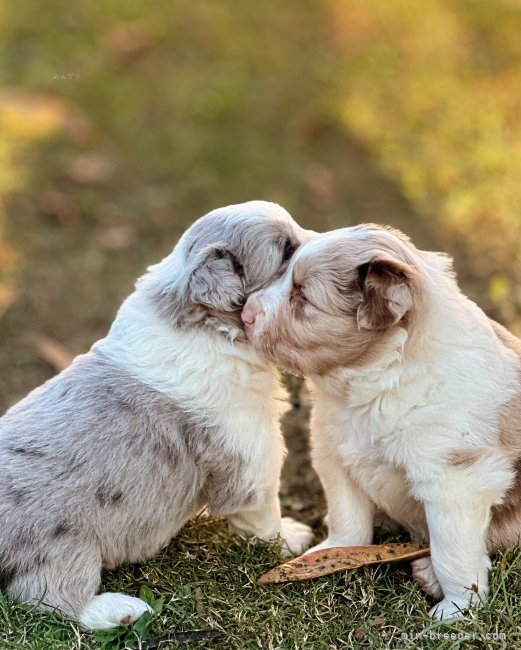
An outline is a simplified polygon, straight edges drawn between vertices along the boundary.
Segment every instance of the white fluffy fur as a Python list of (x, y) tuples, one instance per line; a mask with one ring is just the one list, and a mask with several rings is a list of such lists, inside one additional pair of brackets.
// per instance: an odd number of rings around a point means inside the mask
[[(329, 515), (329, 533), (326, 540), (309, 551), (335, 546), (365, 545), (372, 542), (375, 510), (379, 507), (418, 538), (430, 538), (432, 565), (423, 564), (415, 569), (429, 585), (431, 593), (445, 596), (430, 612), (437, 618), (455, 618), (471, 603), (487, 598), (489, 561), (486, 539), (492, 505), (500, 503), (514, 480), (511, 454), (500, 444), (500, 420), (504, 407), (519, 392), (519, 365), (515, 354), (500, 341), (484, 313), (460, 292), (443, 256), (419, 251), (403, 240), (392, 244), (407, 251), (408, 261), (420, 273), (424, 299), (410, 328), (395, 326), (380, 353), (358, 368), (342, 367), (310, 378), (314, 407), (311, 426), (314, 464), (326, 491)], [(288, 293), (293, 270), (301, 258), (323, 254), (328, 239), (359, 240), (376, 232), (373, 226), (367, 234), (362, 228), (340, 230), (304, 245), (296, 254), (285, 276), (270, 288), (255, 295), (245, 307), (251, 326), (250, 337), (254, 342), (260, 333), (273, 330), (273, 319), (284, 318), (279, 310), (289, 310)], [(457, 466), (448, 461), (453, 451), (484, 451), (475, 463)], [(384, 249), (386, 239), (396, 237), (393, 233), (381, 232)], [(309, 321), (309, 327), (320, 327), (320, 317)], [(350, 266), (346, 254), (345, 272)]]
[[(150, 269), (148, 275), (138, 283), (138, 290), (127, 299), (120, 309), (107, 337), (94, 346), (141, 381), (170, 398), (200, 419), (202, 412), (209, 417), (207, 424), (221, 432), (223, 449), (233, 455), (237, 454), (246, 461), (246, 470), (251, 473), (251, 485), (265, 491), (268, 484), (265, 508), (228, 517), (230, 529), (237, 534), (254, 536), (264, 540), (283, 538), (283, 553), (301, 553), (309, 546), (312, 536), (310, 528), (289, 518), (281, 519), (278, 498), (279, 477), (286, 449), (280, 431), (280, 418), (286, 409), (287, 399), (276, 368), (259, 357), (254, 348), (248, 345), (237, 345), (233, 336), (216, 335), (203, 328), (173, 328), (158, 315), (151, 313), (145, 291), (139, 291), (146, 283), (156, 282), (166, 288), (183, 273), (183, 261), (190, 242), (190, 231), (186, 231), (172, 254)], [(256, 209), (273, 213), (274, 218), (287, 220), (303, 237), (304, 233), (281, 207), (260, 201), (237, 206), (247, 216)]]
[[(197, 221), (183, 236), (173, 252), (138, 281), (136, 290), (122, 305), (107, 337), (96, 343), (90, 353), (74, 361), (72, 367), (37, 390), (3, 417), (0, 426), (0, 504), (4, 504), (0, 534), (0, 581), (5, 582), (9, 595), (23, 602), (35, 602), (46, 592), (45, 607), (56, 608), (90, 628), (105, 628), (134, 621), (149, 608), (143, 601), (120, 594), (96, 595), (102, 566), (112, 569), (124, 562), (144, 560), (165, 546), (190, 516), (206, 504), (213, 513), (227, 517), (232, 532), (265, 540), (282, 538), (284, 552), (302, 553), (313, 538), (309, 526), (281, 517), (278, 488), (285, 447), (280, 431), (280, 417), (287, 403), (275, 367), (263, 361), (244, 338), (238, 310), (248, 294), (283, 272), (293, 251), (307, 235), (281, 207), (261, 201), (216, 210)], [(79, 553), (67, 574), (61, 555), (75, 546)], [(63, 458), (66, 451), (78, 464), (55, 472), (56, 458)], [(26, 522), (26, 530), (42, 530), (41, 536), (34, 535), (40, 554), (33, 550), (33, 539), (26, 541), (20, 521)], [(16, 504), (27, 496), (33, 507), (14, 512)], [(60, 497), (73, 513), (62, 514)], [(49, 491), (44, 496), (37, 480)]]
[(107, 337), (94, 346), (119, 365), (132, 373), (136, 378), (174, 400), (188, 411), (198, 415), (205, 412), (212, 421), (207, 422), (221, 432), (223, 448), (233, 454), (239, 453), (247, 462), (247, 468), (260, 487), (270, 484), (273, 488), (272, 502), (267, 503), (266, 512), (251, 513), (231, 518), (231, 525), (235, 532), (254, 535), (267, 540), (277, 537), (281, 532), (280, 510), (276, 502), (280, 468), (283, 460), (284, 448), (280, 433), (279, 420), (286, 407), (286, 399), (275, 368), (260, 360), (253, 348), (243, 345), (239, 347), (227, 338), (210, 334), (204, 329), (173, 329), (158, 316), (153, 315), (138, 291), (124, 303)]
[(141, 599), (118, 593), (111, 593), (107, 592), (96, 596), (82, 613), (79, 618), (79, 622), (88, 629), (108, 629), (116, 627), (122, 624), (130, 624), (134, 622), (143, 615), (147, 611), (152, 612), (151, 608)]
[[(330, 525), (328, 538), (320, 547), (372, 543), (375, 504), (419, 536), (429, 537), (434, 568), (445, 598), (430, 611), (433, 616), (444, 619), (458, 617), (471, 600), (487, 598), (490, 562), (486, 549), (486, 535), (492, 506), (499, 503), (514, 479), (508, 455), (502, 451), (498, 440), (501, 409), (518, 391), (517, 360), (514, 354), (499, 342), (483, 312), (459, 292), (453, 282), (444, 278), (430, 284), (431, 308), (423, 324), (421, 340), (408, 349), (405, 329), (398, 330), (385, 355), (361, 371), (341, 371), (325, 379), (313, 378), (312, 390), (315, 408), (312, 426), (315, 464), (327, 491)], [(492, 448), (484, 461), (468, 468), (452, 467), (445, 462), (451, 451), (465, 447)], [(457, 302), (459, 309), (444, 310), (445, 301)]]

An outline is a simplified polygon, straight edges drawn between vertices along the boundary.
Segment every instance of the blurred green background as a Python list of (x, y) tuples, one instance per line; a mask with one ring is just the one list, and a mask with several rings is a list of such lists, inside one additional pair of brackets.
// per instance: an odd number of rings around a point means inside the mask
[(454, 253), (463, 288), (493, 316), (521, 333), (521, 2), (517, 0), (286, 0), (200, 2), (184, 0), (144, 3), (133, 0), (20, 2), (0, 2), (0, 412), (55, 372), (42, 353), (40, 336), (51, 338), (75, 354), (84, 351), (105, 332), (121, 300), (131, 291), (135, 278), (172, 248), (181, 232), (198, 216), (221, 205), (257, 198), (279, 201), (305, 226), (323, 230), (368, 221), (393, 224), (409, 233), (418, 245)]

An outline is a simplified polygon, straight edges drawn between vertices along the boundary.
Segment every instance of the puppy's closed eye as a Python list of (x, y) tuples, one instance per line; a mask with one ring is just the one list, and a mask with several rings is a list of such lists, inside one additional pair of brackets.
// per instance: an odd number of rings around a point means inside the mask
[(290, 295), (290, 302), (297, 302), (295, 301), (304, 302), (308, 302), (307, 298), (303, 291), (302, 286), (298, 284), (293, 284), (293, 286)]
[(283, 252), (282, 261), (283, 263), (289, 261), (289, 260), (293, 255), (296, 249), (296, 247), (289, 238), (285, 241)]
[(230, 257), (232, 264), (234, 272), (240, 277), (244, 277), (244, 268), (243, 266), (234, 255), (230, 254)]

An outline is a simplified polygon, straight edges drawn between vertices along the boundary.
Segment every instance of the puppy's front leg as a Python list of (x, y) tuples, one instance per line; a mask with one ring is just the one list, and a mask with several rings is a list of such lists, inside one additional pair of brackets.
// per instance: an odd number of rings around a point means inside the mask
[(326, 495), (328, 510), (328, 536), (323, 542), (312, 548), (308, 552), (339, 546), (353, 546), (371, 544), (373, 537), (375, 506), (370, 498), (351, 478), (348, 471), (342, 464), (340, 456), (327, 448), (317, 445), (313, 451), (313, 465), (319, 476)]
[(435, 493), (425, 504), (426, 514), (429, 531), (432, 565), (444, 594), (444, 599), (431, 609), (430, 615), (439, 619), (449, 619), (460, 618), (471, 603), (486, 600), (488, 593), (488, 572), (490, 568), (490, 560), (486, 551), (485, 538), (490, 515), (490, 502), (478, 494), (463, 490), (461, 485), (455, 486), (450, 491), (445, 484), (445, 494), (452, 492), (452, 499), (441, 497)]
[(280, 536), (283, 541), (283, 553), (287, 555), (293, 553), (300, 554), (310, 546), (313, 535), (310, 527), (289, 517), (281, 518), (280, 506), (277, 491), (270, 491), (257, 507), (228, 516), (229, 525), (231, 532), (243, 536), (254, 536), (265, 541), (272, 541)]

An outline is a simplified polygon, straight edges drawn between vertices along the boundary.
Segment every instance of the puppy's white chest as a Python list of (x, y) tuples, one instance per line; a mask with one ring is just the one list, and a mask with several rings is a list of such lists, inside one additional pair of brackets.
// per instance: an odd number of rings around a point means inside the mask
[(367, 438), (364, 444), (358, 446), (352, 438), (338, 447), (337, 452), (346, 471), (354, 481), (358, 484), (377, 506), (394, 520), (407, 529), (414, 538), (426, 538), (427, 532), (423, 505), (412, 496), (405, 469), (389, 460), (394, 455), (385, 442), (385, 435), (371, 443)]
[(324, 414), (330, 424), (329, 429), (334, 453), (346, 471), (381, 510), (385, 511), (393, 519), (408, 529), (414, 537), (426, 537), (426, 526), (423, 506), (412, 495), (407, 476), (409, 465), (417, 455), (414, 451), (416, 439), (410, 432), (417, 430), (416, 416), (422, 409), (432, 386), (430, 381), (419, 381), (419, 389), (416, 395), (406, 395), (398, 397), (398, 392), (391, 389), (370, 394), (369, 390), (364, 394), (351, 393), (348, 405), (340, 400), (333, 405), (330, 401)]

